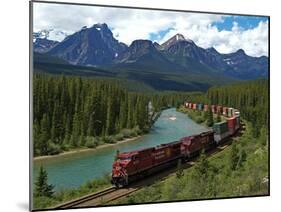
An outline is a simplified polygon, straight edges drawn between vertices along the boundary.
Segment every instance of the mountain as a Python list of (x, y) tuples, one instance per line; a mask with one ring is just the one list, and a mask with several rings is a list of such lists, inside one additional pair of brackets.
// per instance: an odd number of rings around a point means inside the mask
[(67, 35), (66, 33), (58, 30), (49, 29), (47, 30), (42, 30), (33, 33), (33, 44), (34, 52), (41, 53), (45, 53), (51, 49), (57, 44), (60, 42), (56, 40), (52, 40), (55, 38), (59, 40), (63, 40)]
[(192, 40), (188, 39), (186, 39), (183, 35), (179, 34), (176, 34), (176, 35), (172, 37), (161, 45), (159, 49), (169, 60), (175, 64), (182, 66), (185, 69), (198, 73), (203, 73), (208, 74), (217, 72), (216, 67), (210, 66), (210, 62), (212, 59), (206, 50), (202, 48), (197, 46)]
[(63, 40), (64, 38), (68, 36), (69, 35), (65, 32), (60, 30), (50, 29), (43, 29), (45, 30), (36, 31), (38, 32), (33, 32), (33, 42), (34, 40), (34, 43), (37, 38), (41, 38), (41, 39), (45, 38), (49, 40), (54, 40), (59, 42)]
[(59, 43), (59, 42), (47, 39), (48, 38), (37, 38), (33, 44), (33, 46), (34, 52), (41, 53), (45, 53), (51, 49), (56, 45)]
[(152, 70), (162, 72), (173, 72), (182, 71), (182, 67), (172, 63), (157, 49), (158, 45), (149, 40), (135, 40), (131, 44), (126, 51), (123, 52), (114, 59), (114, 65), (112, 66), (114, 69), (119, 68), (128, 68), (132, 70)]
[(40, 64), (55, 64), (53, 65), (62, 64), (68, 64), (68, 62), (64, 60), (57, 57), (54, 57), (47, 54), (38, 52), (34, 52), (33, 57), (34, 63), (35, 65)]
[(258, 57), (253, 57), (246, 55), (245, 51), (241, 49), (236, 52), (228, 54), (223, 54), (222, 57), (224, 61), (227, 65), (228, 69), (225, 69), (225, 74), (229, 76), (235, 77), (241, 79), (251, 79), (264, 77), (268, 77), (268, 68), (269, 70), (268, 62), (268, 58), (264, 56)]
[[(163, 52), (170, 61), (179, 65), (196, 70), (202, 73), (205, 71), (210, 72), (218, 73), (227, 76), (245, 80), (249, 79), (253, 79), (263, 77), (267, 77), (268, 73), (268, 58), (264, 56), (260, 57), (253, 57), (249, 56), (241, 49), (236, 52), (228, 54), (221, 54), (217, 52), (215, 48), (210, 48), (206, 49), (199, 47), (191, 40), (185, 38), (182, 34), (177, 34), (162, 44), (158, 49)], [(199, 62), (201, 66), (198, 66), (198, 62)]]
[(198, 46), (191, 40), (185, 38), (182, 34), (177, 34), (171, 38), (167, 41), (162, 44), (160, 49), (171, 61), (175, 63), (183, 66), (183, 67), (195, 70), (201, 73), (207, 72), (218, 73), (222, 74), (225, 67), (225, 63), (222, 58), (220, 53), (217, 52), (214, 48), (206, 49), (202, 48)]
[(94, 65), (92, 66), (106, 65), (112, 63), (113, 59), (128, 48), (125, 44), (119, 42), (114, 38), (112, 33), (106, 24), (96, 24), (89, 28), (84, 27), (79, 31), (67, 37), (61, 42), (49, 51), (48, 50), (48, 54), (59, 57), (67, 61), (72, 64), (79, 65)]
[(193, 42), (190, 40), (186, 40), (184, 36), (180, 34), (176, 34), (176, 35), (172, 37), (165, 42), (161, 45), (161, 49), (167, 49), (177, 43), (181, 41)]
[(162, 44), (148, 40), (136, 40), (129, 46), (115, 39), (109, 27), (105, 24), (95, 24), (91, 27), (82, 27), (82, 29), (66, 37), (60, 42), (50, 40), (49, 37), (50, 32), (46, 31), (42, 31), (38, 34), (34, 34), (36, 38), (34, 42), (34, 52), (45, 53), (50, 56), (59, 58), (66, 61), (70, 64), (84, 66), (91, 66), (109, 70), (117, 71), (128, 70), (131, 75), (131, 71), (147, 71), (161, 73), (182, 73), (196, 78), (203, 77), (212, 77), (214, 78), (223, 77), (242, 80), (254, 79), (268, 76), (268, 58), (264, 56), (260, 57), (252, 57), (248, 55), (242, 50), (228, 54), (221, 54), (214, 48), (209, 48), (205, 49), (196, 45), (192, 40), (185, 37), (181, 34), (176, 34)]

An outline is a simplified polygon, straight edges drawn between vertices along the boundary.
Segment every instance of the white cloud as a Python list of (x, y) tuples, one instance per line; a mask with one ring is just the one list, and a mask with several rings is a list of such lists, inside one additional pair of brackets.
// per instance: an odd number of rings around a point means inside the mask
[[(215, 47), (220, 53), (228, 53), (233, 52), (239, 49), (244, 49), (246, 53), (252, 56), (256, 56), (267, 55), (268, 43), (268, 22), (260, 22), (256, 28), (250, 29), (242, 29), (237, 22), (234, 22), (231, 30), (224, 30), (220, 31), (212, 24), (215, 22), (222, 22), (225, 16), (221, 15), (194, 13), (182, 13), (166, 11), (144, 10), (136, 9), (114, 8), (110, 8), (70, 5), (54, 4), (34, 3), (34, 31), (38, 31), (44, 29), (51, 29), (60, 30), (68, 34), (74, 33), (79, 30), (84, 26), (89, 27), (96, 23), (107, 23), (116, 38), (120, 41), (129, 45), (134, 39), (150, 39), (151, 33), (156, 34), (155, 41), (162, 43), (177, 33), (181, 33), (187, 38), (191, 39), (199, 46), (204, 48)], [(170, 29), (162, 38), (160, 31)], [(56, 39), (55, 35), (53, 38)]]

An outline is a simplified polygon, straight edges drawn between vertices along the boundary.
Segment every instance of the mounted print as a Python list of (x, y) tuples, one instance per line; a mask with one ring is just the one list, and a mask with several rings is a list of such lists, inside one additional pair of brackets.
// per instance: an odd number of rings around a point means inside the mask
[(30, 109), (30, 206), (31, 210), (49, 210), (156, 203), (229, 198), (269, 196), (269, 17), (265, 16), (140, 8), (113, 6), (31, 1), (30, 6), (30, 81)]

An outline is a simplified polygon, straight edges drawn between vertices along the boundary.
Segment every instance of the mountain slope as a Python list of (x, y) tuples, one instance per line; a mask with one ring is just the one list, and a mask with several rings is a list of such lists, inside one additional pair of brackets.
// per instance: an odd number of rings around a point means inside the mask
[(114, 65), (111, 66), (114, 69), (126, 69), (143, 71), (145, 70), (149, 71), (162, 72), (182, 72), (184, 68), (177, 65), (173, 63), (166, 58), (162, 53), (158, 51), (155, 45), (149, 40), (134, 40), (127, 50), (114, 59)]
[(59, 42), (47, 39), (48, 38), (37, 38), (33, 44), (33, 48), (34, 52), (43, 53), (45, 53), (51, 49), (56, 45), (59, 43)]
[(225, 73), (229, 76), (235, 77), (241, 79), (251, 79), (264, 77), (267, 78), (268, 76), (268, 68), (269, 70), (268, 62), (268, 58), (264, 56), (260, 57), (251, 57), (245, 54), (245, 52), (241, 49), (236, 52), (222, 55), (223, 59), (228, 65), (229, 68), (225, 69)]
[(62, 58), (68, 61), (69, 63), (77, 65), (101, 65), (110, 64), (115, 57), (120, 53), (124, 51), (128, 47), (124, 44), (119, 42), (113, 37), (112, 33), (106, 24), (96, 24), (90, 28), (84, 27), (79, 31), (67, 37), (61, 42), (49, 51), (48, 54)]

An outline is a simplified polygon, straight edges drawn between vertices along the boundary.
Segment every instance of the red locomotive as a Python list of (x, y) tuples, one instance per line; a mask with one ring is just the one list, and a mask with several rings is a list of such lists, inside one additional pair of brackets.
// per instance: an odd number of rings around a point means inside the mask
[(196, 135), (185, 137), (180, 139), (181, 143), (181, 151), (182, 157), (186, 160), (191, 158), (200, 154), (200, 153), (203, 149), (207, 151), (215, 145), (214, 136), (214, 132), (212, 131), (207, 131), (209, 132), (204, 132), (198, 135)]
[[(132, 182), (172, 166), (174, 166), (180, 161), (188, 160), (193, 157), (199, 155), (202, 150), (207, 151), (222, 143), (228, 138), (236, 133), (240, 127), (240, 115), (236, 115), (226, 120), (228, 121), (223, 121), (214, 125), (212, 130), (203, 133), (182, 138), (178, 141), (170, 142), (172, 143), (162, 144), (155, 147), (142, 149), (130, 152), (125, 152), (118, 154), (113, 166), (112, 173), (112, 183), (118, 187), (121, 186), (126, 186)], [(228, 108), (211, 104), (211, 108), (214, 113), (218, 111), (215, 110), (218, 109), (219, 113), (223, 113), (226, 117)], [(196, 104), (188, 103), (184, 106), (191, 109), (196, 109)], [(209, 108), (205, 104), (204, 109)]]
[(155, 147), (143, 149), (135, 151), (122, 153), (117, 156), (117, 160), (113, 164), (112, 179), (112, 183), (118, 186), (122, 186), (127, 185), (131, 182), (149, 175), (174, 165), (176, 164), (179, 158), (181, 158), (181, 141), (176, 141), (174, 142), (160, 145)]

